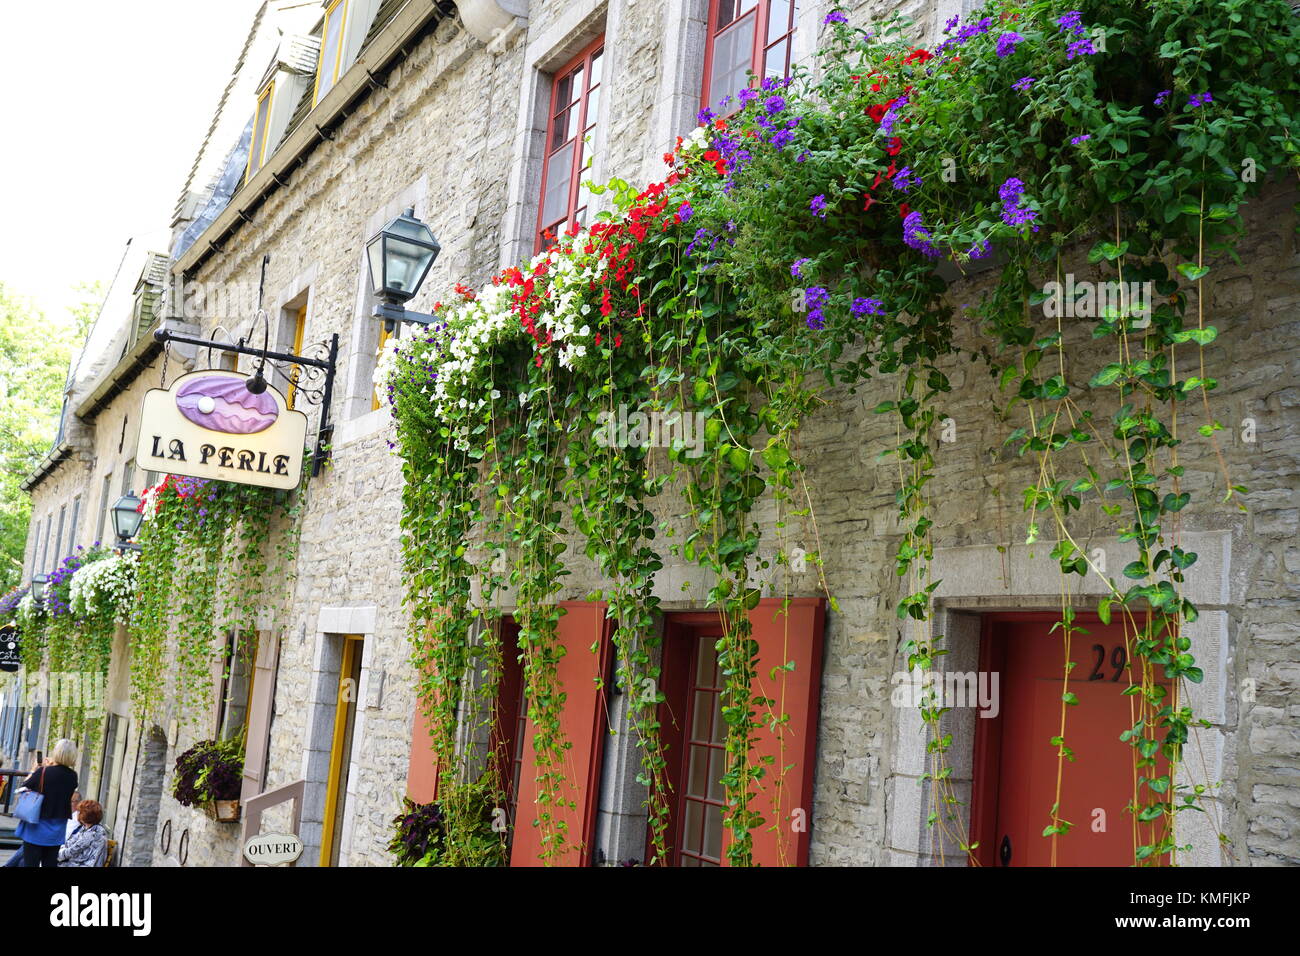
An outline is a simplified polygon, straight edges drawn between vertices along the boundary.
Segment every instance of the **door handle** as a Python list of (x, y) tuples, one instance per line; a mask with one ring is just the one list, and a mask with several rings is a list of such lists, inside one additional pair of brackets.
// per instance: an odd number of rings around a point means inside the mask
[(1008, 866), (1012, 857), (1012, 851), (1011, 842), (1008, 835), (1004, 835), (1003, 839), (1000, 846), (999, 853), (1000, 862), (1002, 866)]

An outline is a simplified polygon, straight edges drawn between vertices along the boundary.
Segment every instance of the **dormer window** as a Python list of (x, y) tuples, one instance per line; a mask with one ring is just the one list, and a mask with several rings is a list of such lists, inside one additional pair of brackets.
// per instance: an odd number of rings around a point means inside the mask
[(346, 26), (349, 0), (333, 0), (327, 10), (323, 27), (314, 103), (318, 103), (329, 91), (346, 68), (344, 56), (345, 50)]
[(246, 176), (246, 181), (252, 178), (263, 165), (267, 148), (268, 128), (273, 101), (275, 84), (272, 80), (259, 95), (255, 116), (253, 133)]

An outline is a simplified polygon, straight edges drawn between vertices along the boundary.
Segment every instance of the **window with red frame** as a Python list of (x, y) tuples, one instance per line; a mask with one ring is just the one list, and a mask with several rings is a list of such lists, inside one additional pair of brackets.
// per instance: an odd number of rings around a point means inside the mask
[[(793, 38), (799, 5), (797, 0), (710, 0), (708, 42), (706, 48), (702, 106), (715, 108), (721, 115), (726, 115), (738, 108), (736, 94), (751, 83), (748, 73), (752, 70), (760, 80), (771, 77), (783, 78), (789, 75)], [(720, 102), (726, 97), (731, 97), (725, 106)]]
[(556, 73), (551, 95), (538, 225), (535, 247), (539, 252), (568, 227), (585, 223), (590, 194), (580, 181), (593, 154), (601, 88), (603, 57), (603, 37), (594, 42)]

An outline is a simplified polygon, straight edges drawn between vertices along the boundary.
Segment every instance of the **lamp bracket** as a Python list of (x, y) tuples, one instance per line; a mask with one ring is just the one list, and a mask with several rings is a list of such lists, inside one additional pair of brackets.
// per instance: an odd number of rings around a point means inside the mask
[(441, 321), (438, 317), (434, 315), (406, 310), (403, 306), (384, 302), (380, 302), (373, 307), (372, 316), (383, 319), (387, 322), (408, 322), (423, 325), (429, 325)]

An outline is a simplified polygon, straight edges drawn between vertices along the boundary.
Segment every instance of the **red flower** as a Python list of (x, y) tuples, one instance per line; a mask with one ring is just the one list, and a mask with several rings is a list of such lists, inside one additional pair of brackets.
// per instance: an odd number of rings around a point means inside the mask
[(663, 156), (663, 160), (665, 164), (672, 165), (674, 161), (674, 154), (671, 152), (666, 152)]
[(617, 333), (614, 340), (614, 347), (616, 348), (621, 346), (622, 336), (621, 338), (621, 333)]
[(927, 51), (920, 48), (915, 48), (903, 59), (902, 64), (907, 65), (913, 62), (919, 62), (923, 63), (929, 60), (933, 56)]
[(902, 203), (899, 208), (901, 218), (905, 218), (911, 211), (910, 206), (906, 203)]

